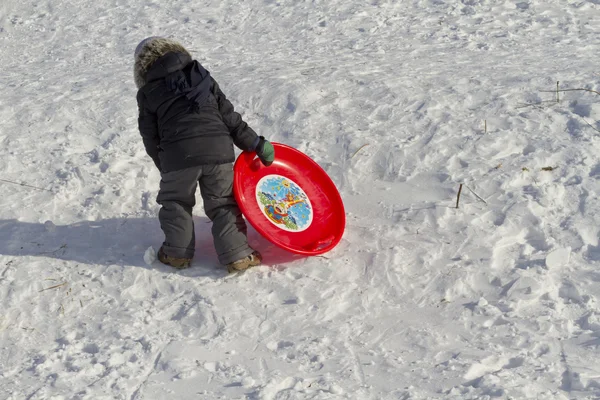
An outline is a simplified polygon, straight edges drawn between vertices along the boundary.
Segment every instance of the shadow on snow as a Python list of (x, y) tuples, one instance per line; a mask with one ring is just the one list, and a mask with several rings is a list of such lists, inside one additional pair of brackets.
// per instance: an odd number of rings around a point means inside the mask
[[(28, 256), (46, 257), (86, 264), (114, 264), (147, 268), (154, 268), (145, 263), (143, 255), (147, 248), (151, 246), (157, 251), (164, 238), (157, 218), (114, 218), (96, 221), (84, 221), (66, 225), (55, 225), (51, 223), (34, 223), (22, 222), (14, 219), (0, 220), (0, 255), (17, 257)], [(217, 271), (224, 268), (219, 265), (213, 245), (210, 221), (205, 217), (194, 217), (196, 238), (196, 251), (191, 270), (200, 267)], [(262, 253), (266, 265), (273, 265), (291, 262), (303, 257), (278, 248), (265, 239), (249, 226), (249, 243)], [(165, 266), (165, 270), (173, 269)]]

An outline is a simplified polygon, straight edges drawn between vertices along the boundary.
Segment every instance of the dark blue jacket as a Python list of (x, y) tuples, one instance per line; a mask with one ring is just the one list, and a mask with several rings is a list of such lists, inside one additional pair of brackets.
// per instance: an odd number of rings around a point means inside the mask
[(259, 137), (242, 119), (220, 89), (217, 83), (201, 65), (187, 54), (170, 52), (158, 59), (149, 69), (146, 75), (146, 84), (139, 89), (137, 96), (139, 112), (139, 128), (147, 152), (161, 172), (174, 171), (194, 166), (229, 163), (235, 160), (233, 144), (243, 150), (254, 150)]

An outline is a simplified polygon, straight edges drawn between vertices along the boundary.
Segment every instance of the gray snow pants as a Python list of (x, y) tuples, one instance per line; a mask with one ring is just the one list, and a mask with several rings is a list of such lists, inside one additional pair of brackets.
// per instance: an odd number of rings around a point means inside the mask
[(216, 251), (220, 263), (225, 265), (243, 258), (251, 254), (253, 250), (248, 244), (246, 235), (247, 231), (245, 222), (233, 195), (233, 168), (231, 163), (218, 165), (204, 165), (161, 174), (160, 190), (156, 200), (162, 207), (159, 212), (160, 225), (166, 237), (163, 246), (164, 253), (172, 257), (183, 258), (193, 258), (195, 247), (195, 238), (192, 211), (195, 204), (195, 194), (199, 182), (205, 213), (212, 222), (212, 234)]

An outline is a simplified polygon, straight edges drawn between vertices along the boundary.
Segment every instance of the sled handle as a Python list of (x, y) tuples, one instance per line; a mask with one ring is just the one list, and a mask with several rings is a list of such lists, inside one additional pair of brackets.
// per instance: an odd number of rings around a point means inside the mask
[(262, 165), (259, 158), (258, 157), (254, 151), (244, 151), (242, 155), (243, 157), (244, 162), (249, 166), (252, 171), (256, 171), (260, 169)]
[(305, 247), (306, 250), (311, 252), (317, 250), (317, 249), (326, 247), (332, 243), (334, 239), (334, 235), (331, 235), (323, 239), (318, 240), (306, 246)]

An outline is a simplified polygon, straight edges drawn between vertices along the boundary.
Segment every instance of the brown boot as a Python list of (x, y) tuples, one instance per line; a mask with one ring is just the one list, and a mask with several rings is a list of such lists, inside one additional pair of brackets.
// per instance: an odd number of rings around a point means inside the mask
[(229, 273), (243, 271), (249, 268), (260, 265), (262, 261), (262, 256), (258, 251), (254, 251), (253, 253), (246, 257), (242, 259), (236, 261), (227, 265), (227, 269)]
[(191, 261), (193, 259), (187, 258), (178, 258), (169, 256), (165, 254), (163, 248), (161, 247), (158, 252), (157, 256), (160, 262), (166, 265), (169, 265), (177, 269), (184, 269), (190, 267)]

